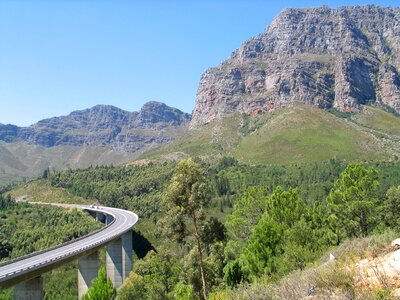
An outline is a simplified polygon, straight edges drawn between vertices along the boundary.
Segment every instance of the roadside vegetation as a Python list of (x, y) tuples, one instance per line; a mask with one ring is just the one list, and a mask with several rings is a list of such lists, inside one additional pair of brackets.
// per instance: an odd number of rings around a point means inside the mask
[[(400, 162), (358, 163), (351, 164), (335, 159), (321, 163), (282, 165), (250, 165), (241, 163), (231, 157), (224, 157), (217, 162), (207, 163), (199, 159), (185, 159), (180, 162), (150, 162), (142, 166), (94, 167), (79, 170), (49, 171), (37, 182), (47, 189), (61, 190), (73, 197), (81, 197), (90, 202), (96, 201), (101, 204), (129, 209), (139, 214), (140, 222), (135, 228), (135, 251), (137, 258), (134, 264), (133, 271), (118, 292), (118, 299), (274, 299), (284, 281), (288, 282), (298, 274), (307, 274), (326, 258), (327, 252), (360, 239), (384, 235), (389, 231), (392, 237), (399, 231), (398, 212), (400, 205)], [(320, 293), (324, 288), (324, 281), (334, 280), (327, 275), (322, 281), (307, 281), (305, 294), (309, 287), (317, 286)], [(22, 194), (37, 183), (34, 181), (16, 189)], [(344, 286), (350, 282), (338, 269), (337, 273)], [(13, 195), (15, 189), (8, 194)]]
[[(4, 197), (0, 196), (0, 262), (1, 262), (54, 246), (84, 235), (101, 227), (100, 223), (96, 221), (88, 215), (75, 209), (68, 210), (46, 205), (32, 205), (25, 203), (16, 203), (12, 200), (10, 195)], [(70, 263), (59, 268), (49, 273), (45, 274), (45, 299), (75, 299), (77, 292), (77, 271), (75, 263)], [(4, 291), (0, 291), (0, 299), (13, 299), (13, 293), (12, 288)]]
[[(191, 200), (202, 194), (186, 192), (183, 197), (175, 195), (173, 218), (171, 223), (171, 208), (165, 211), (165, 216), (160, 218), (159, 227), (167, 229), (181, 245), (176, 252), (167, 246), (157, 248), (157, 254), (152, 252), (134, 266), (134, 271), (119, 292), (121, 299), (132, 299), (133, 295), (139, 299), (203, 299), (205, 291), (210, 299), (268, 299), (267, 294), (256, 294), (259, 288), (253, 290), (254, 297), (245, 297), (247, 287), (259, 284), (271, 287), (293, 271), (306, 270), (322, 257), (326, 251), (342, 244), (346, 241), (384, 232), (390, 227), (397, 231), (396, 218), (390, 213), (400, 201), (399, 188), (393, 187), (381, 198), (377, 195), (381, 193), (378, 173), (375, 168), (361, 164), (350, 164), (337, 176), (323, 201), (304, 201), (298, 188), (285, 188), (278, 186), (270, 190), (262, 186), (247, 188), (235, 202), (232, 213), (227, 216), (224, 224), (205, 214), (202, 218), (202, 224), (200, 232), (190, 222), (194, 216), (179, 217), (180, 213), (191, 209)], [(181, 176), (181, 170), (186, 161), (182, 161), (178, 166), (167, 191), (188, 183), (189, 176)], [(340, 269), (323, 280), (330, 281), (330, 276), (337, 275), (339, 280), (344, 280), (343, 285), (349, 284), (345, 272), (339, 273)], [(242, 298), (234, 298), (230, 290), (242, 289)], [(194, 192), (203, 184), (200, 178), (190, 191)], [(169, 236), (160, 231), (158, 236), (165, 241)], [(187, 230), (193, 234), (193, 238), (185, 239)], [(197, 242), (196, 234), (201, 237), (201, 245)], [(171, 197), (166, 196), (165, 201), (171, 201)], [(177, 183), (178, 177), (183, 181)], [(198, 212), (206, 210), (198, 208)], [(206, 279), (203, 284), (203, 275)], [(322, 282), (319, 288), (323, 288)]]

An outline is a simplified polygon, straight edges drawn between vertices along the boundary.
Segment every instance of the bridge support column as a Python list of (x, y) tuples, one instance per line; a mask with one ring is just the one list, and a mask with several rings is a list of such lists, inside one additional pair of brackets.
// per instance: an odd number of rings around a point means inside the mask
[(102, 213), (100, 212), (96, 212), (96, 221), (98, 221), (104, 223), (105, 223), (106, 216)]
[(88, 290), (92, 285), (92, 281), (97, 277), (99, 268), (98, 257), (98, 251), (86, 256), (78, 258), (78, 299), (82, 299), (83, 296)]
[(43, 298), (43, 280), (41, 276), (25, 281), (15, 285), (14, 290), (14, 299), (17, 300), (42, 300)]
[(113, 220), (114, 218), (110, 215), (106, 214), (106, 225), (110, 224)]
[(121, 238), (119, 238), (107, 244), (106, 253), (106, 265), (107, 275), (110, 279), (113, 285), (117, 288), (121, 286), (123, 281), (122, 264)]
[(129, 274), (132, 270), (133, 263), (132, 248), (132, 230), (130, 230), (121, 236), (122, 246), (122, 277), (124, 281), (129, 275)]

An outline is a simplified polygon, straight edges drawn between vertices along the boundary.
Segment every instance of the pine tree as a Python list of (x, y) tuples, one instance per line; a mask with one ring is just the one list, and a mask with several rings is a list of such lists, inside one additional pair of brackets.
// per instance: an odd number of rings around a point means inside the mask
[(339, 178), (335, 183), (327, 199), (329, 213), (328, 222), (330, 227), (336, 236), (336, 241), (338, 245), (345, 237), (366, 236), (372, 229), (377, 222), (379, 217), (377, 192), (379, 185), (377, 171), (373, 168), (368, 168), (359, 163), (348, 165), (346, 169), (341, 173)]
[(98, 276), (94, 281), (93, 279), (92, 287), (88, 289), (88, 292), (84, 295), (82, 299), (85, 300), (107, 300), (114, 299), (116, 295), (116, 290), (113, 286), (109, 278), (107, 278), (106, 271), (104, 267), (103, 267), (99, 269)]

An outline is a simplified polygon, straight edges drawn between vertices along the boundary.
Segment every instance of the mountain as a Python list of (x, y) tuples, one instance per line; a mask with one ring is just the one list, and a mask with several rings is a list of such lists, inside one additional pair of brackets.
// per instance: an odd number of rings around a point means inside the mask
[(189, 131), (170, 143), (142, 154), (142, 158), (197, 156), (216, 158), (228, 155), (251, 164), (283, 164), (319, 162), (335, 158), (350, 160), (395, 160), (400, 152), (400, 84), (400, 8), (383, 8), (369, 5), (333, 9), (326, 7), (298, 9), (286, 9), (273, 20), (263, 33), (245, 42), (217, 67), (209, 69), (201, 76)]
[(192, 156), (199, 156), (208, 157), (208, 160), (218, 159), (224, 156), (232, 156), (243, 162), (251, 164), (283, 164), (310, 163), (326, 161), (332, 158), (354, 161), (389, 160), (398, 159), (400, 151), (400, 118), (379, 108), (367, 106), (360, 106), (359, 112), (335, 115), (310, 104), (295, 103), (266, 114), (254, 116), (247, 116), (246, 114), (234, 113), (222, 118), (217, 118), (202, 126), (196, 126), (172, 142), (144, 153), (139, 157), (148, 159)]
[(191, 115), (161, 103), (152, 101), (144, 104), (139, 112), (129, 112), (110, 105), (98, 105), (88, 109), (73, 112), (66, 116), (49, 118), (27, 127), (0, 124), (0, 184), (27, 177), (37, 176), (47, 168), (61, 169), (66, 167), (75, 168), (83, 168), (95, 165), (123, 164), (136, 159), (140, 154), (160, 145), (171, 142), (177, 137), (187, 131)]
[(383, 8), (369, 5), (356, 7), (287, 9), (277, 16), (263, 33), (245, 42), (218, 67), (209, 69), (202, 75), (192, 116), (158, 102), (147, 102), (139, 112), (130, 112), (108, 105), (100, 105), (64, 116), (47, 119), (28, 127), (0, 124), (0, 181), (7, 182), (21, 177), (37, 175), (47, 167), (59, 169), (67, 167), (78, 168), (106, 164), (122, 164), (137, 159), (178, 159), (188, 155), (204, 157), (208, 160), (215, 160), (227, 154), (249, 164), (287, 164), (320, 162), (335, 158), (350, 160), (397, 160), (400, 152), (400, 75), (400, 8)]
[(195, 127), (236, 112), (255, 115), (281, 108), (296, 102), (311, 104), (324, 109), (333, 107), (341, 111), (352, 112), (359, 110), (361, 104), (378, 103), (400, 113), (400, 79), (398, 71), (400, 67), (400, 8), (385, 8), (369, 5), (367, 6), (345, 7), (334, 9), (326, 7), (299, 9), (286, 9), (276, 17), (263, 33), (245, 42), (225, 61), (215, 68), (210, 68), (202, 75), (199, 85), (196, 104), (192, 115), (191, 128)]
[(19, 127), (12, 125), (0, 125), (0, 140), (6, 142), (15, 142), (22, 141), (32, 144), (47, 147), (51, 147), (63, 145), (78, 146), (110, 146), (115, 149), (119, 149), (129, 152), (137, 151), (149, 144), (160, 144), (168, 142), (174, 139), (177, 132), (185, 128), (190, 120), (190, 115), (182, 112), (176, 108), (172, 108), (162, 103), (153, 101), (145, 104), (139, 112), (129, 112), (110, 105), (98, 105), (91, 108), (79, 111), (74, 111), (67, 116), (48, 118), (28, 127)]

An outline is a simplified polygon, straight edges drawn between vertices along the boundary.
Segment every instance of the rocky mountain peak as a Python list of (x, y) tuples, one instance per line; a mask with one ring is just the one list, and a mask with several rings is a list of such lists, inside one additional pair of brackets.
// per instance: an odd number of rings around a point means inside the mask
[(251, 115), (262, 113), (297, 102), (312, 104), (322, 108), (334, 107), (343, 111), (351, 111), (358, 110), (360, 104), (371, 102), (379, 102), (400, 112), (400, 79), (399, 75), (400, 65), (400, 9), (366, 5), (368, 6), (343, 7), (332, 9), (326, 6), (314, 8), (298, 9), (286, 9), (275, 18), (263, 33), (245, 42), (225, 61), (218, 67), (208, 69), (201, 77), (191, 123), (191, 127), (200, 125), (234, 112), (239, 112)]
[(173, 125), (179, 125), (186, 122), (190, 121), (190, 114), (184, 113), (178, 109), (170, 107), (163, 103), (155, 101), (151, 101), (144, 104), (139, 113), (137, 119), (139, 126), (154, 126), (158, 123), (163, 123)]
[[(162, 103), (153, 101), (145, 104), (139, 112), (132, 112), (126, 111), (111, 105), (97, 105), (91, 108), (75, 111), (66, 116), (55, 117), (42, 120), (28, 127), (19, 127), (12, 125), (4, 125), (0, 124), (0, 140), (6, 142), (23, 141), (33, 144), (38, 144), (47, 147), (51, 147), (61, 145), (84, 146), (108, 146), (118, 148), (129, 151), (136, 151), (144, 147), (148, 144), (152, 144), (156, 145), (171, 141), (175, 136), (168, 131), (172, 129), (179, 131), (181, 127), (185, 129), (190, 120), (190, 115), (186, 114), (175, 108), (170, 107)], [(142, 130), (149, 130), (144, 133), (142, 135)]]
[(84, 128), (88, 130), (94, 130), (100, 128), (106, 128), (115, 125), (122, 125), (131, 121), (134, 119), (136, 113), (132, 113), (121, 109), (111, 105), (97, 105), (88, 109), (73, 111), (68, 116), (55, 117), (42, 120), (31, 126), (33, 128), (50, 127), (54, 128), (67, 126), (67, 128)]

